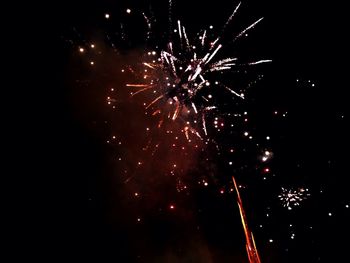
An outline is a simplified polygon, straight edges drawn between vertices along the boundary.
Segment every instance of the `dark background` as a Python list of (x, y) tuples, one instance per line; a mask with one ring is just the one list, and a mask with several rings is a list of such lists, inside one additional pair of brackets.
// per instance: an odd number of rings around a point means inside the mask
[[(91, 117), (77, 113), (76, 108), (80, 105), (67, 80), (72, 51), (62, 40), (73, 26), (83, 34), (91, 32), (105, 26), (101, 15), (108, 11), (117, 20), (119, 10), (147, 8), (149, 3), (137, 1), (53, 1), (42, 5), (22, 7), (18, 17), (22, 18), (14, 31), (15, 41), (25, 56), (16, 61), (16, 66), (22, 68), (24, 73), (14, 79), (15, 84), (20, 82), (23, 98), (23, 109), (15, 119), (20, 144), (16, 152), (23, 160), (12, 167), (25, 176), (23, 190), (19, 186), (13, 194), (13, 199), (17, 199), (16, 192), (27, 193), (18, 199), (19, 207), (11, 207), (16, 211), (15, 230), (9, 243), (15, 245), (14, 256), (29, 257), (42, 261), (135, 262), (246, 262), (243, 237), (236, 207), (229, 197), (223, 200), (213, 192), (205, 193), (198, 192), (195, 208), (202, 207), (204, 212), (187, 224), (180, 215), (172, 216), (168, 214), (156, 215), (140, 226), (128, 220), (128, 205), (123, 200), (115, 199), (121, 189), (111, 185), (110, 177), (113, 168), (109, 160), (111, 152), (103, 143), (104, 130), (89, 128), (89, 121), (102, 116), (97, 114)], [(331, 262), (346, 261), (349, 212), (343, 208), (349, 201), (346, 164), (348, 139), (345, 125), (347, 118), (345, 111), (347, 87), (347, 33), (345, 8), (335, 2), (303, 1), (246, 1), (241, 8), (244, 25), (261, 16), (266, 19), (252, 34), (259, 44), (250, 39), (247, 49), (260, 45), (256, 52), (273, 59), (274, 64), (266, 74), (264, 91), (256, 94), (256, 126), (276, 136), (274, 168), (287, 176), (286, 181), (296, 181), (294, 175), (316, 190), (312, 200), (293, 217), (293, 224), (300, 226), (297, 240), (290, 243), (288, 234), (281, 233), (288, 225), (288, 214), (282, 209), (276, 211), (278, 215), (270, 227), (262, 231), (256, 230), (256, 225), (262, 220), (260, 211), (252, 225), (263, 262)], [(225, 22), (235, 4), (230, 1), (205, 2), (197, 1), (177, 1), (173, 13), (175, 17), (180, 17), (188, 26), (199, 27), (203, 21), (219, 26)], [(261, 116), (277, 108), (286, 110), (290, 114), (288, 120), (275, 126)], [(311, 79), (317, 84), (315, 88), (296, 86), (296, 79), (306, 80)], [(257, 197), (269, 191), (269, 185), (265, 184), (258, 190)], [(161, 9), (167, 5), (154, 2), (153, 7)], [(314, 231), (305, 231), (305, 225), (313, 225)], [(273, 244), (268, 243), (269, 236), (277, 236)], [(171, 247), (176, 256), (166, 255)], [(300, 171), (293, 166), (301, 163), (303, 167)], [(335, 216), (330, 219), (327, 215), (330, 210)], [(199, 235), (196, 228), (199, 224), (202, 230)], [(319, 189), (325, 189), (323, 195), (319, 195)], [(88, 113), (94, 114), (94, 109), (89, 108)], [(204, 15), (193, 15), (194, 11)], [(212, 256), (212, 261), (208, 260), (208, 254)], [(245, 19), (244, 15), (253, 19)]]

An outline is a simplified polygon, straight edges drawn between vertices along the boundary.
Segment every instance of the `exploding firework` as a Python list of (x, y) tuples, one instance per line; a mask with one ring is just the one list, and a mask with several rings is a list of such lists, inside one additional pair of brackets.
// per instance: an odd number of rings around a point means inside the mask
[(288, 210), (292, 210), (293, 206), (294, 207), (300, 206), (301, 202), (306, 199), (310, 196), (309, 190), (306, 188), (291, 189), (287, 189), (282, 187), (282, 191), (280, 195), (278, 195), (278, 197), (282, 203), (283, 206), (288, 208)]
[[(263, 19), (260, 18), (242, 31), (232, 39), (231, 43), (221, 43), (222, 36), (211, 36), (204, 28), (193, 40), (188, 36), (185, 28), (179, 20), (177, 22), (177, 28), (173, 31), (178, 35), (169, 39), (178, 39), (174, 41), (169, 41), (166, 48), (156, 51), (156, 49), (145, 52), (141, 67), (136, 67), (140, 70), (129, 69), (133, 73), (133, 79), (141, 79), (141, 81), (136, 83), (128, 83), (126, 86), (132, 89), (131, 96), (146, 92), (154, 95), (153, 99), (146, 103), (145, 108), (152, 116), (157, 115), (161, 116), (158, 126), (159, 127), (167, 120), (173, 121), (182, 120), (182, 131), (189, 141), (191, 133), (201, 139), (208, 135), (207, 122), (206, 118), (209, 112), (216, 110), (220, 110), (220, 106), (213, 97), (212, 93), (218, 93), (227, 96), (223, 92), (227, 92), (242, 100), (246, 97), (242, 89), (236, 90), (231, 87), (232, 83), (228, 84), (224, 82), (223, 73), (233, 71), (239, 68), (269, 62), (272, 60), (261, 60), (245, 63), (240, 63), (238, 57), (220, 57), (219, 53), (227, 46), (241, 37), (249, 30), (250, 30)], [(239, 3), (227, 21), (222, 30), (222, 33), (235, 15), (240, 5)], [(151, 28), (150, 20), (145, 16), (148, 28)], [(171, 7), (168, 12), (171, 13)], [(169, 18), (169, 22), (173, 21)]]

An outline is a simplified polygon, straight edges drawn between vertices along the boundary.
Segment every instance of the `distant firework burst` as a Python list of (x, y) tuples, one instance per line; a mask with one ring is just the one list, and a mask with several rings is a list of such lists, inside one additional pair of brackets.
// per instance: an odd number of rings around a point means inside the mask
[(309, 190), (307, 188), (287, 189), (282, 187), (282, 191), (278, 196), (278, 197), (282, 203), (282, 205), (290, 210), (294, 207), (300, 206), (301, 203), (310, 196)]

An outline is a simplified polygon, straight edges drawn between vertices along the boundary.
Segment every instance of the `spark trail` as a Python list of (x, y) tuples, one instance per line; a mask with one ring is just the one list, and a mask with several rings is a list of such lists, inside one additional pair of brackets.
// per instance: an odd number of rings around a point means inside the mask
[(249, 229), (245, 213), (243, 206), (242, 199), (241, 199), (239, 191), (235, 178), (232, 175), (232, 180), (234, 184), (237, 195), (237, 203), (239, 208), (242, 224), (244, 230), (246, 241), (246, 247), (248, 258), (250, 263), (261, 263), (260, 257), (257, 249), (252, 231)]

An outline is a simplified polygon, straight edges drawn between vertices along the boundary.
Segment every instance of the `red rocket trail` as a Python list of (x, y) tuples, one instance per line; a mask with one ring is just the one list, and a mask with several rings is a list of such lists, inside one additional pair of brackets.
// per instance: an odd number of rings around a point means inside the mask
[(232, 176), (232, 179), (236, 190), (237, 196), (237, 201), (240, 213), (242, 223), (245, 235), (246, 241), (246, 247), (248, 258), (250, 263), (261, 263), (261, 262), (256, 245), (254, 239), (253, 234), (249, 229), (247, 221), (239, 191), (234, 176)]

